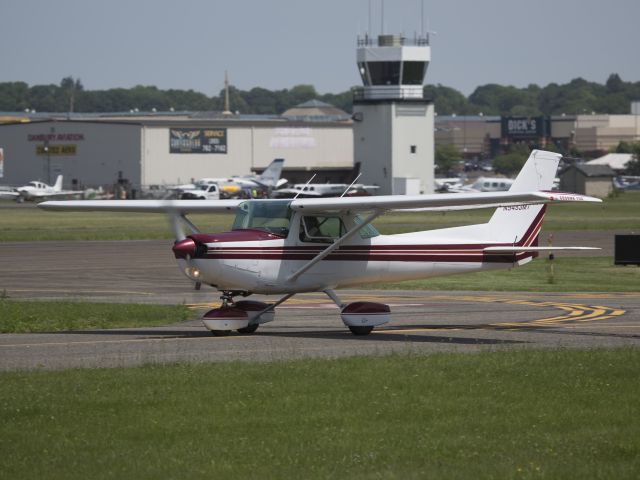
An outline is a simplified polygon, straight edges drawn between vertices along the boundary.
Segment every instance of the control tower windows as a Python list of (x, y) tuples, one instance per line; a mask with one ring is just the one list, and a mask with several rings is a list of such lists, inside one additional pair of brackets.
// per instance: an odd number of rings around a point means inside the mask
[(426, 62), (418, 61), (404, 61), (403, 64), (402, 80), (402, 84), (407, 85), (422, 85), (424, 78), (425, 72)]
[(364, 62), (359, 62), (358, 65), (358, 70), (360, 74), (363, 85), (367, 86), (371, 85), (366, 67), (366, 63)]
[(368, 62), (368, 66), (372, 85), (400, 85), (400, 68), (401, 62), (397, 61), (398, 62)]

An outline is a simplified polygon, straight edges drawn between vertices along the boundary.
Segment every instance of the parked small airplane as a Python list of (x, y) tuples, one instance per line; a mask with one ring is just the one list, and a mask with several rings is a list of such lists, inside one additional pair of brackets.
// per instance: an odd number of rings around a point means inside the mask
[(513, 179), (498, 177), (494, 178), (482, 177), (478, 177), (473, 183), (465, 185), (456, 184), (448, 185), (445, 191), (452, 193), (475, 192), (489, 192), (508, 191), (513, 183)]
[[(391, 319), (389, 305), (373, 302), (343, 303), (334, 292), (335, 288), (382, 281), (396, 281), (519, 266), (528, 263), (542, 251), (570, 249), (588, 249), (584, 247), (538, 247), (538, 239), (547, 203), (582, 202), (601, 202), (599, 199), (571, 193), (550, 192), (561, 155), (534, 150), (508, 192), (444, 194), (406, 196), (398, 195), (348, 198), (330, 198), (275, 200), (164, 201), (160, 200), (88, 201), (51, 201), (40, 204), (41, 208), (53, 210), (82, 210), (167, 213), (172, 220), (176, 240), (172, 250), (180, 268), (189, 279), (211, 286), (221, 292), (222, 305), (203, 315), (204, 325), (216, 335), (227, 335), (232, 329), (242, 333), (254, 333), (260, 324), (274, 320), (274, 308), (297, 293), (323, 291), (340, 307), (342, 320), (354, 335), (365, 335)], [(392, 235), (380, 235), (370, 223), (380, 215), (399, 210), (416, 210), (436, 212), (488, 207), (498, 207), (488, 223)], [(236, 213), (231, 232), (202, 234), (185, 215), (198, 212)], [(277, 302), (271, 303), (233, 299), (253, 293), (283, 295)], [(188, 227), (192, 233), (185, 236), (183, 226)]]
[(58, 175), (54, 185), (50, 186), (40, 181), (31, 181), (26, 186), (18, 187), (12, 192), (3, 192), (3, 197), (6, 198), (11, 197), (17, 201), (15, 202), (21, 202), (26, 200), (31, 201), (41, 200), (52, 197), (63, 196), (67, 196), (83, 194), (83, 191), (62, 190), (63, 175)]
[(273, 191), (272, 196), (275, 198), (315, 198), (328, 197), (351, 196), (364, 196), (371, 195), (381, 187), (374, 185), (352, 184), (330, 184), (311, 183), (307, 184), (296, 184), (291, 188), (280, 188)]
[(173, 188), (179, 191), (196, 190), (200, 190), (203, 186), (211, 184), (217, 184), (220, 188), (221, 193), (226, 193), (231, 196), (238, 193), (243, 189), (251, 189), (255, 188), (270, 189), (275, 189), (288, 183), (286, 179), (280, 178), (282, 169), (284, 163), (284, 159), (274, 159), (261, 175), (252, 175), (215, 178), (203, 178), (192, 184), (180, 185)]

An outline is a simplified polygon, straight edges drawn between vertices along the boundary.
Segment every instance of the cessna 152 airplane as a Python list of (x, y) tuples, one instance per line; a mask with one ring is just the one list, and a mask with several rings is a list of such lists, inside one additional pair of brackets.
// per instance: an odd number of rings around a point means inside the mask
[[(274, 308), (298, 292), (323, 291), (340, 307), (342, 321), (355, 335), (364, 335), (390, 320), (390, 309), (386, 304), (371, 302), (343, 303), (334, 292), (335, 288), (380, 281), (396, 281), (524, 265), (543, 251), (587, 248), (583, 247), (538, 247), (538, 238), (547, 204), (569, 202), (600, 202), (598, 198), (550, 191), (560, 158), (558, 154), (534, 150), (508, 192), (468, 193), (403, 196), (399, 195), (347, 198), (192, 201), (135, 200), (115, 201), (51, 201), (40, 204), (41, 208), (53, 210), (82, 210), (167, 213), (171, 219), (176, 237), (173, 252), (180, 268), (191, 280), (209, 285), (221, 292), (222, 305), (203, 315), (204, 325), (216, 335), (227, 335), (232, 329), (245, 334), (254, 332), (260, 324), (274, 320)], [(382, 235), (370, 224), (377, 216), (396, 210), (447, 211), (488, 207), (498, 207), (487, 223), (403, 234)], [(197, 212), (236, 213), (232, 231), (221, 233), (201, 233), (185, 215)], [(271, 303), (233, 299), (253, 294), (282, 294), (277, 302)], [(185, 226), (192, 231), (188, 236), (182, 232)]]

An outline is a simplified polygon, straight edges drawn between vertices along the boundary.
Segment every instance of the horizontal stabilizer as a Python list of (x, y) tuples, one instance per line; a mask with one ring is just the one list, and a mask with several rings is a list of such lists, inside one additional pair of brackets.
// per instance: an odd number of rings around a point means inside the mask
[(588, 250), (601, 250), (597, 247), (578, 247), (574, 246), (570, 247), (539, 247), (531, 246), (527, 247), (507, 246), (495, 246), (493, 247), (485, 247), (483, 250), (484, 253), (513, 253), (536, 252), (545, 252), (573, 250), (579, 251)]

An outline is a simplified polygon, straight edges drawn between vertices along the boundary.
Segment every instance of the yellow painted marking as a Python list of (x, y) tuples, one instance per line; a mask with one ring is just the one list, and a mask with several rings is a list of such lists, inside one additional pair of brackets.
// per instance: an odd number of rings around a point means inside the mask
[[(523, 322), (501, 322), (488, 325), (489, 328), (522, 328), (564, 326), (571, 324), (599, 321), (617, 317), (627, 312), (622, 309), (598, 305), (594, 306), (558, 301), (540, 301), (496, 295), (439, 295), (431, 296), (393, 295), (390, 291), (388, 297), (412, 301), (444, 301), (490, 303), (497, 303), (547, 308), (555, 308), (563, 312), (559, 315)], [(327, 307), (334, 306), (327, 302), (323, 294), (303, 294), (305, 295), (287, 301), (288, 305)], [(380, 295), (368, 295), (346, 295), (342, 298), (346, 303), (358, 300), (380, 300)], [(433, 328), (413, 330), (387, 330), (379, 329), (375, 331), (393, 333), (432, 330), (455, 330), (444, 326), (440, 328)], [(217, 308), (219, 304), (206, 303), (188, 305), (190, 309), (209, 308)], [(596, 295), (597, 298), (609, 298), (618, 295), (625, 297), (634, 297), (639, 295), (622, 293), (623, 294), (604, 294)], [(579, 295), (572, 294), (565, 296), (578, 297)], [(586, 297), (592, 296), (590, 294), (582, 294)]]

